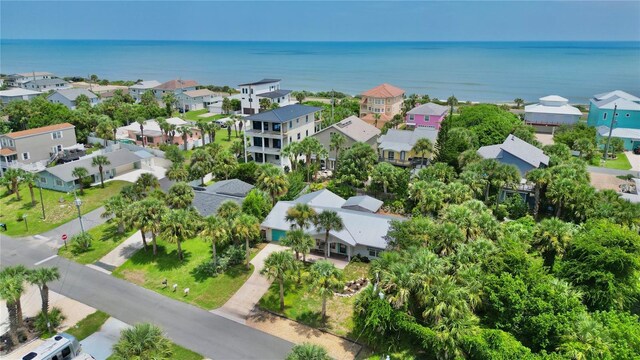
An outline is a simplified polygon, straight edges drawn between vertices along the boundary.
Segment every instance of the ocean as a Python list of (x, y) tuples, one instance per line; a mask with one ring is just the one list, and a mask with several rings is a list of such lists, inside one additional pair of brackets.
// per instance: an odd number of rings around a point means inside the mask
[(555, 94), (568, 98), (572, 103), (585, 103), (595, 94), (617, 89), (640, 95), (640, 42), (245, 42), (167, 41), (67, 40), (1, 40), (0, 44), (0, 73), (8, 74), (17, 72), (48, 71), (63, 77), (96, 74), (101, 78), (132, 80), (142, 79), (164, 81), (176, 78), (197, 80), (200, 84), (235, 85), (265, 78), (280, 78), (284, 89), (318, 91), (336, 90), (354, 95), (384, 82), (400, 87), (411, 93), (426, 94), (443, 100), (454, 94), (459, 100), (508, 102), (516, 98), (534, 101), (543, 96)]

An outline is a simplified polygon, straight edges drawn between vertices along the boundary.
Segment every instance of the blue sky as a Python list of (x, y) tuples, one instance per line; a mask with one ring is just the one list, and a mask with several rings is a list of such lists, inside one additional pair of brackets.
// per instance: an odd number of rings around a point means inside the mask
[(478, 41), (575, 40), (640, 40), (640, 2), (588, 1), (449, 1), (412, 2), (394, 1), (289, 1), (235, 1), (231, 2), (215, 1), (126, 1), (0, 1), (0, 37), (8, 39), (119, 39), (142, 40), (251, 40), (274, 41)]

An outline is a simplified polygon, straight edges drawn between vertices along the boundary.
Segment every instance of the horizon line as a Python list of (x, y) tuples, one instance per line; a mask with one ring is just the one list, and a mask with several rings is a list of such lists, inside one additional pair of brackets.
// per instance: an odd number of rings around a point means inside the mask
[(575, 40), (569, 39), (557, 40), (543, 40), (545, 39), (527, 40), (223, 40), (209, 39), (205, 40), (187, 39), (112, 39), (101, 38), (99, 39), (81, 38), (6, 38), (0, 37), (0, 41), (6, 40), (29, 41), (133, 41), (140, 42), (144, 41), (153, 42), (223, 42), (254, 43), (258, 42), (267, 43), (298, 43), (302, 42), (333, 43), (412, 43), (419, 42), (442, 43), (515, 43), (538, 42), (560, 43), (565, 42), (631, 42), (640, 43), (640, 39), (630, 40), (607, 39), (593, 40)]

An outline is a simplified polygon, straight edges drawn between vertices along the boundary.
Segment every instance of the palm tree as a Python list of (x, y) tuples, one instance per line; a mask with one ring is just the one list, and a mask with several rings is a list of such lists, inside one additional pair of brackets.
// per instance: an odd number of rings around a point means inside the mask
[(259, 223), (258, 219), (251, 215), (242, 213), (233, 220), (232, 227), (232, 232), (234, 237), (237, 242), (241, 241), (241, 239), (245, 239), (246, 255), (246, 266), (248, 270), (250, 267), (250, 240), (254, 240), (259, 236), (260, 232)]
[(338, 171), (338, 166), (339, 156), (342, 149), (345, 146), (346, 142), (346, 137), (340, 133), (331, 133), (330, 138), (330, 150), (335, 151), (336, 154), (335, 159), (334, 171)]
[(186, 183), (180, 182), (173, 185), (168, 189), (166, 201), (169, 207), (175, 209), (185, 209), (189, 208), (192, 204), (195, 195), (193, 188)]
[(458, 99), (453, 95), (447, 99), (447, 105), (450, 106), (450, 117), (453, 113), (453, 108), (459, 104)]
[(517, 98), (513, 100), (516, 105), (517, 108), (521, 108), (524, 103), (524, 100), (520, 98)]
[(162, 99), (165, 105), (167, 116), (172, 116), (173, 108), (177, 101), (176, 95), (174, 93), (170, 92), (171, 93), (167, 93), (162, 96)]
[(425, 166), (424, 165), (424, 162), (425, 154), (429, 154), (430, 155), (433, 150), (433, 145), (431, 141), (429, 139), (425, 138), (421, 138), (416, 141), (416, 142), (412, 148), (412, 151), (420, 154), (421, 156), (421, 165)]
[(285, 304), (284, 301), (284, 281), (288, 276), (290, 271), (294, 268), (295, 264), (292, 254), (286, 251), (282, 251), (278, 252), (274, 252), (268, 255), (264, 262), (264, 266), (260, 273), (264, 275), (269, 279), (278, 281), (279, 286), (280, 304), (280, 311), (284, 311)]
[(325, 258), (329, 258), (329, 235), (330, 231), (342, 231), (344, 227), (343, 221), (338, 213), (334, 211), (325, 210), (319, 214), (316, 218), (315, 224), (319, 232), (320, 231), (325, 231), (325, 246), (326, 244)]
[(160, 187), (160, 184), (158, 179), (154, 174), (150, 173), (142, 173), (138, 178), (135, 183), (141, 191), (145, 194), (150, 190), (156, 189)]
[(194, 231), (191, 220), (192, 214), (188, 211), (184, 209), (170, 209), (162, 219), (162, 224), (161, 226), (163, 238), (170, 242), (177, 244), (178, 257), (181, 262), (184, 258), (181, 246), (182, 242), (193, 237), (194, 235)]
[(49, 327), (48, 315), (49, 307), (49, 292), (48, 283), (59, 279), (60, 275), (57, 267), (46, 268), (42, 267), (43, 268), (37, 268), (29, 272), (27, 276), (27, 280), (32, 284), (38, 286), (40, 292), (42, 304), (41, 310), (44, 315), (47, 322), (47, 326)]
[(210, 241), (212, 245), (212, 254), (213, 262), (217, 263), (216, 245), (221, 245), (229, 239), (229, 235), (228, 226), (227, 222), (216, 216), (210, 215), (203, 220), (202, 227), (201, 235)]
[(115, 140), (114, 131), (117, 127), (113, 120), (111, 120), (107, 115), (103, 115), (98, 118), (98, 123), (95, 129), (96, 135), (100, 138), (104, 139), (104, 147), (107, 147), (108, 143), (108, 140)]
[(146, 233), (150, 232), (152, 236), (153, 255), (157, 255), (157, 245), (156, 236), (161, 230), (161, 222), (162, 218), (167, 211), (167, 208), (163, 201), (154, 197), (150, 197), (131, 204), (127, 212), (128, 214), (127, 220), (130, 226), (137, 228), (140, 230), (145, 250), (147, 246), (146, 237)]
[(552, 272), (556, 257), (563, 255), (568, 247), (573, 235), (574, 229), (572, 224), (563, 222), (557, 218), (546, 218), (536, 225), (535, 231), (533, 237), (533, 246), (539, 250), (544, 259), (544, 265)]
[(225, 123), (225, 124), (227, 128), (228, 141), (231, 141), (232, 127), (233, 125), (234, 127), (235, 121), (233, 120), (227, 120)]
[(217, 216), (230, 222), (231, 222), (242, 213), (241, 207), (235, 202), (231, 200), (228, 200), (223, 202), (220, 206), (217, 211)]
[(189, 175), (188, 171), (187, 170), (183, 165), (179, 164), (174, 164), (166, 171), (166, 176), (169, 180), (182, 182), (187, 180)]
[(141, 138), (142, 146), (145, 147), (145, 143), (146, 143), (144, 135), (144, 125), (146, 121), (143, 117), (140, 117), (136, 119), (136, 121), (139, 125), (140, 130), (141, 134)]
[(527, 180), (531, 181), (535, 187), (535, 200), (533, 212), (534, 219), (538, 219), (539, 213), (539, 208), (541, 200), (541, 192), (542, 188), (548, 184), (551, 179), (551, 173), (547, 170), (543, 168), (539, 168), (528, 172), (526, 175)]
[(5, 300), (8, 312), (9, 320), (9, 334), (15, 347), (19, 344), (18, 333), (24, 327), (21, 303), (20, 299), (24, 291), (24, 281), (29, 271), (24, 266), (18, 265), (19, 266), (10, 267), (3, 269), (0, 273), (0, 299)]
[(182, 133), (183, 147), (184, 151), (188, 151), (188, 138), (193, 135), (193, 131), (190, 125), (183, 125), (178, 128), (178, 131)]
[(315, 239), (300, 229), (296, 229), (288, 231), (285, 236), (281, 241), (282, 245), (290, 247), (294, 251), (296, 256), (296, 260), (300, 259), (299, 258), (299, 254), (302, 254), (302, 261), (306, 263), (306, 256), (315, 245)]
[(306, 203), (298, 203), (288, 209), (285, 216), (285, 220), (289, 222), (293, 223), (291, 227), (297, 226), (299, 229), (303, 230), (309, 226), (313, 221), (317, 214), (315, 210)]
[(271, 105), (271, 100), (268, 98), (261, 98), (259, 101), (260, 112), (261, 111), (268, 109)]
[(117, 360), (140, 359), (146, 359), (163, 360), (172, 358), (172, 347), (171, 343), (163, 334), (161, 328), (149, 323), (139, 323), (130, 328), (124, 328), (121, 332), (119, 341), (113, 345), (113, 353), (112, 357)]
[(19, 202), (21, 198), (19, 191), (19, 186), (21, 181), (24, 174), (24, 170), (16, 168), (8, 168), (4, 173), (3, 177), (6, 178), (11, 185), (12, 192), (16, 194), (16, 198)]
[(322, 321), (326, 320), (326, 302), (329, 297), (333, 296), (333, 292), (336, 287), (339, 286), (339, 282), (342, 276), (342, 272), (334, 266), (335, 265), (327, 260), (320, 260), (313, 264), (310, 269), (311, 277), (311, 287), (322, 299)]
[(26, 171), (22, 173), (22, 182), (26, 183), (29, 189), (31, 198), (31, 205), (34, 206), (36, 205), (36, 201), (34, 193), (34, 187), (36, 180), (37, 182), (38, 176), (34, 173), (32, 173)]
[(379, 113), (374, 113), (373, 115), (374, 121), (374, 125), (377, 129), (378, 125), (378, 121), (380, 120), (381, 116), (381, 114)]
[(286, 360), (330, 360), (331, 358), (328, 354), (325, 348), (322, 347), (322, 346), (309, 343), (305, 343), (294, 346), (285, 359)]
[(204, 185), (204, 178), (207, 174), (211, 172), (214, 163), (214, 159), (208, 151), (204, 149), (200, 148), (194, 151), (191, 158), (190, 171), (194, 177), (196, 176), (201, 179), (201, 185)]
[(300, 143), (298, 142), (292, 142), (288, 144), (281, 150), (281, 156), (284, 156), (288, 158), (291, 164), (291, 170), (296, 170), (297, 160), (298, 157), (300, 153)]
[(555, 179), (549, 184), (546, 195), (552, 201), (556, 208), (556, 212), (555, 216), (560, 219), (563, 207), (566, 201), (571, 195), (577, 185), (576, 181), (575, 181), (570, 178), (558, 178), (560, 179)]
[(262, 169), (260, 174), (257, 180), (257, 184), (258, 188), (268, 193), (272, 200), (272, 205), (275, 206), (277, 198), (287, 193), (288, 187), (288, 178), (284, 175), (280, 169), (274, 166), (267, 166)]
[(169, 132), (171, 128), (169, 123), (168, 123), (164, 117), (159, 117), (155, 119), (163, 135), (163, 143), (167, 143), (168, 136), (168, 132)]
[(75, 167), (72, 172), (72, 176), (74, 176), (77, 180), (80, 187), (80, 194), (83, 195), (84, 193), (84, 186), (83, 179), (89, 175), (89, 173), (87, 169), (83, 167)]
[(104, 218), (109, 218), (113, 216), (115, 221), (117, 221), (118, 225), (118, 233), (123, 234), (125, 230), (125, 223), (129, 214), (129, 208), (130, 204), (121, 194), (117, 194), (107, 200), (104, 205), (105, 210), (100, 216)]
[(92, 158), (92, 165), (93, 167), (97, 166), (99, 171), (101, 183), (101, 187), (104, 188), (104, 184), (103, 167), (111, 164), (109, 160), (106, 156), (100, 155), (98, 155)]
[(197, 120), (196, 125), (200, 132), (202, 139), (202, 147), (206, 147), (205, 134), (207, 134), (208, 129), (211, 124), (210, 122), (203, 119), (199, 119), (201, 120)]

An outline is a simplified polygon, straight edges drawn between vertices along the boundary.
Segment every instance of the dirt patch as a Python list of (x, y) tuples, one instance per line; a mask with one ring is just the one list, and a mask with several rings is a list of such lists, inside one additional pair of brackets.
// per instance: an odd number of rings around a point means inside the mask
[(605, 174), (590, 172), (591, 185), (595, 188), (599, 190), (612, 189), (610, 190), (620, 191), (620, 185), (626, 182), (626, 181), (618, 178), (614, 175)]
[(144, 285), (146, 280), (146, 277), (144, 271), (138, 270), (126, 270), (122, 272), (124, 279), (138, 285)]

